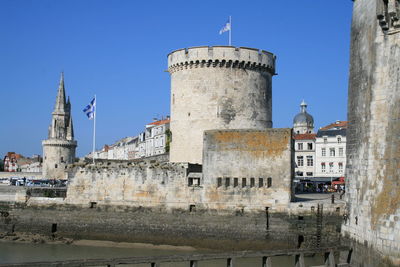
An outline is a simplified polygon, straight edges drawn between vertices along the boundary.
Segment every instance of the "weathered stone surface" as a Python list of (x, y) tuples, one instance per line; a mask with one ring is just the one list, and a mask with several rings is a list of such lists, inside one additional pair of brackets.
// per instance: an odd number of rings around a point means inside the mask
[[(236, 249), (247, 250), (307, 247), (314, 247), (317, 233), (316, 213), (308, 212), (303, 213), (301, 217), (284, 213), (272, 213), (267, 215), (265, 211), (256, 213), (221, 212), (197, 209), (193, 211), (178, 209), (166, 210), (162, 208), (152, 208), (119, 206), (99, 205), (93, 208), (73, 205), (40, 205), (10, 204), (0, 203), (0, 212), (8, 216), (0, 215), (0, 232), (17, 232), (47, 235), (53, 235), (58, 238), (93, 239), (132, 242), (142, 242), (158, 244), (185, 245), (226, 250)], [(341, 223), (341, 218), (339, 214), (326, 212), (323, 216), (321, 247), (336, 245), (340, 242), (340, 234), (338, 230)], [(299, 243), (300, 235), (303, 241)]]
[(174, 51), (168, 55), (168, 69), (171, 75), (171, 125), (172, 139), (170, 155), (171, 162), (179, 162), (202, 163), (203, 132), (206, 130), (219, 129), (264, 129), (272, 127), (272, 77), (275, 73), (275, 56), (268, 52), (250, 48), (217, 47), (196, 47)]
[(291, 129), (268, 129), (266, 130), (211, 130), (204, 133), (203, 171), (204, 183), (204, 199), (222, 207), (227, 205), (261, 209), (267, 207), (276, 210), (287, 210), (290, 202), (292, 193), (291, 187), (293, 174), (291, 151), (292, 144)]
[[(349, 89), (348, 116), (349, 121), (347, 151), (347, 197), (349, 217), (347, 223), (343, 225), (344, 232), (352, 238), (375, 249), (380, 253), (396, 261), (400, 260), (400, 222), (394, 218), (399, 218), (400, 214), (400, 51), (400, 32), (395, 30), (383, 30), (380, 26), (377, 17), (387, 6), (388, 1), (378, 0), (356, 0), (354, 4), (351, 46), (351, 59)], [(390, 4), (400, 2), (392, 0)]]

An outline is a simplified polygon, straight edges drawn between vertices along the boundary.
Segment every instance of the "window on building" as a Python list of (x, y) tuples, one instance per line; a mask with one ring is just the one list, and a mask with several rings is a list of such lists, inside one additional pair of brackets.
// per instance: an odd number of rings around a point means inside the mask
[(59, 165), (55, 164), (55, 168), (58, 168), (58, 166)]
[(263, 178), (259, 178), (259, 188), (263, 187), (264, 185), (264, 183)]
[(343, 163), (341, 162), (338, 163), (338, 168), (340, 173), (343, 173)]
[(246, 178), (242, 178), (242, 187), (246, 187)]
[(250, 178), (250, 187), (254, 187), (255, 185), (255, 178)]
[(298, 150), (303, 150), (303, 143), (298, 143)]
[(307, 159), (307, 166), (313, 166), (313, 156), (308, 156), (306, 157)]
[(267, 186), (268, 188), (272, 187), (272, 179), (273, 178), (269, 177), (267, 179)]
[(64, 158), (62, 156), (60, 159), (61, 164), (62, 163), (64, 162)]
[(234, 178), (234, 182), (233, 186), (236, 187), (238, 186), (238, 178)]
[(303, 172), (298, 171), (296, 174), (298, 175), (296, 176), (303, 176)]
[(307, 176), (311, 176), (312, 177), (313, 176), (313, 172), (307, 172), (306, 174)]
[(321, 148), (321, 156), (324, 156), (322, 157), (326, 156), (326, 148)]
[(342, 141), (341, 137), (337, 137), (337, 142), (338, 144), (342, 143)]
[(321, 172), (324, 173), (326, 172), (326, 166), (324, 162), (322, 163), (321, 164)]
[(297, 163), (298, 167), (303, 166), (304, 166), (304, 160), (303, 156), (297, 156)]
[(343, 151), (344, 153), (344, 149), (343, 148), (339, 148), (339, 156), (343, 156), (344, 155)]
[(323, 138), (324, 144), (327, 144), (328, 140), (327, 141), (327, 137), (325, 137)]
[(329, 172), (332, 173), (333, 173), (333, 168), (334, 164), (335, 163), (331, 162), (329, 164)]
[(222, 179), (223, 178), (219, 177), (217, 179), (217, 187), (221, 187), (222, 185)]
[(225, 178), (225, 186), (228, 187), (230, 186), (230, 178)]
[(313, 143), (307, 143), (307, 148), (308, 150), (312, 150), (313, 148)]
[(330, 156), (333, 157), (335, 156), (335, 148), (331, 148), (329, 149), (330, 153)]

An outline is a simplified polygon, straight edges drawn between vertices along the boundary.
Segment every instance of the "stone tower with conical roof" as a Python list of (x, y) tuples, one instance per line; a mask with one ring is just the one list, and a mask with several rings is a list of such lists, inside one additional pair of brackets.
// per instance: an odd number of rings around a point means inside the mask
[(294, 133), (298, 134), (313, 133), (314, 131), (314, 120), (312, 116), (308, 113), (307, 112), (307, 103), (303, 100), (301, 104), (300, 103), (301, 111), (294, 117), (293, 124), (293, 129)]
[(42, 141), (43, 151), (43, 177), (50, 179), (65, 179), (65, 171), (67, 164), (73, 163), (75, 159), (75, 152), (77, 145), (77, 141), (74, 140), (74, 135), (71, 111), (71, 104), (69, 98), (66, 101), (64, 82), (64, 76), (62, 72), (54, 109), (52, 113), (52, 119), (49, 127), (47, 140)]

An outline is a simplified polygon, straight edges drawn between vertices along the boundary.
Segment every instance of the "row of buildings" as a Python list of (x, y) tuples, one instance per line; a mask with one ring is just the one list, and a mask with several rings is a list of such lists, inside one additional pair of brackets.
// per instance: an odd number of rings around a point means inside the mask
[(319, 129), (316, 134), (314, 131), (314, 122), (313, 118), (307, 111), (307, 104), (303, 101), (301, 104), (301, 111), (294, 118), (293, 123), (293, 127), (295, 171), (295, 182), (299, 183), (306, 182), (312, 182), (318, 184), (324, 183), (344, 177), (346, 162), (346, 139), (347, 121), (337, 121)]
[[(145, 126), (145, 131), (136, 136), (123, 138), (112, 145), (105, 145), (101, 150), (95, 151), (94, 155), (95, 159), (124, 160), (130, 160), (164, 154), (169, 152), (169, 145), (171, 138), (170, 129), (170, 119), (167, 115), (167, 118), (159, 120), (156, 119)], [(87, 157), (93, 157), (90, 153)]]
[(42, 170), (42, 157), (39, 155), (34, 155), (31, 157), (24, 157), (23, 155), (13, 152), (7, 152), (0, 164), (0, 171), (9, 172), (41, 172)]

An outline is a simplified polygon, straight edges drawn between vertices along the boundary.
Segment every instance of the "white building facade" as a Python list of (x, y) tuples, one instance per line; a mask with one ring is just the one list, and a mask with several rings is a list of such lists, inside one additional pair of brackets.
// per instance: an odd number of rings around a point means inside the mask
[(295, 181), (299, 182), (303, 180), (307, 180), (312, 179), (315, 175), (315, 140), (316, 134), (310, 133), (306, 133), (304, 134), (295, 134), (293, 138), (294, 138), (294, 142), (295, 166)]
[(337, 122), (320, 129), (317, 134), (316, 139), (316, 161), (315, 176), (323, 178), (330, 178), (333, 180), (340, 177), (344, 177), (345, 172), (346, 160), (346, 134), (347, 122), (337, 121)]

